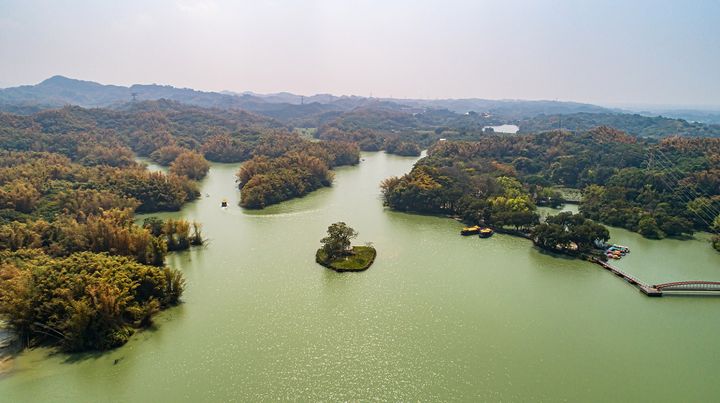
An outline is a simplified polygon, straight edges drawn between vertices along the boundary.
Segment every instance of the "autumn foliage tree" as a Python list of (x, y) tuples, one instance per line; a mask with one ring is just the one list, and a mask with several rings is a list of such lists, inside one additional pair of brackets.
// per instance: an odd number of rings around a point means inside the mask
[(150, 154), (150, 159), (156, 162), (161, 165), (169, 165), (181, 154), (188, 151), (190, 151), (185, 148), (177, 145), (171, 144), (173, 145), (168, 145), (158, 148)]
[(359, 162), (359, 147), (354, 143), (330, 142), (313, 143), (302, 139), (295, 135), (280, 135), (275, 137), (265, 139), (255, 151), (256, 156), (243, 164), (236, 175), (241, 193), (241, 206), (248, 208), (259, 208), (295, 197), (299, 197), (319, 188), (332, 185), (333, 176), (330, 167), (342, 165), (355, 164)]
[(170, 167), (170, 172), (179, 176), (184, 176), (194, 180), (198, 180), (204, 178), (210, 168), (210, 166), (206, 159), (200, 154), (192, 151), (186, 151), (179, 154), (171, 164)]
[(226, 134), (222, 134), (213, 136), (207, 139), (201, 148), (201, 152), (209, 161), (224, 162), (238, 162), (246, 160), (250, 158), (252, 149), (250, 145), (238, 139), (232, 137)]
[(0, 279), (3, 285), (0, 289), (0, 316), (7, 318), (11, 326), (25, 338), (36, 342), (56, 344), (66, 351), (101, 350), (117, 347), (125, 343), (133, 333), (134, 329), (149, 325), (151, 317), (161, 309), (177, 304), (183, 292), (185, 283), (181, 273), (173, 269), (143, 265), (136, 262), (131, 258), (84, 252), (61, 258), (52, 258), (38, 251), (24, 250), (16, 252), (0, 252)]
[(13, 209), (20, 212), (29, 213), (33, 211), (41, 197), (41, 194), (33, 184), (21, 179), (17, 179), (0, 187), (0, 208), (6, 208)]

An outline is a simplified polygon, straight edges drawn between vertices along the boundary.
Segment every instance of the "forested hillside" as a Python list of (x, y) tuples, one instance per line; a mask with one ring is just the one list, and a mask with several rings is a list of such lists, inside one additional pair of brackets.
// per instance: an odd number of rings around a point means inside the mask
[[(357, 144), (345, 138), (329, 138), (319, 144), (302, 138), (274, 120), (243, 111), (198, 108), (164, 100), (130, 103), (118, 109), (89, 109), (74, 107), (43, 111), (27, 116), (0, 113), (0, 145), (3, 149), (22, 152), (41, 152), (63, 155), (83, 169), (107, 170), (113, 167), (118, 171), (105, 180), (109, 187), (140, 202), (137, 211), (177, 210), (183, 202), (196, 196), (192, 180), (203, 179), (209, 168), (207, 161), (236, 162), (251, 160), (244, 165), (240, 182), (244, 207), (260, 208), (286, 199), (303, 195), (322, 186), (329, 186), (332, 181), (331, 169), (336, 166), (359, 163), (359, 149)], [(171, 167), (169, 176), (147, 172), (134, 163), (134, 154), (147, 157), (160, 164)], [(156, 191), (148, 187), (149, 183), (175, 187)], [(414, 144), (411, 152), (419, 154), (419, 148)], [(92, 179), (100, 174), (86, 175)], [(100, 187), (93, 181), (92, 188)]]
[(25, 151), (1, 151), (0, 156), (0, 282), (0, 313), (27, 342), (55, 344), (68, 351), (107, 349), (123, 344), (136, 328), (149, 326), (155, 313), (178, 302), (184, 287), (184, 281), (180, 272), (164, 266), (165, 257), (169, 250), (176, 250), (203, 243), (199, 223), (190, 234), (190, 223), (179, 221), (161, 223), (158, 231), (134, 225), (133, 211), (177, 210), (185, 202), (197, 196), (196, 184), (186, 177), (173, 174), (151, 173), (133, 161), (128, 150), (118, 146), (98, 146), (100, 151), (75, 153), (74, 159), (57, 153)]
[[(0, 314), (30, 344), (53, 344), (69, 351), (108, 349), (123, 344), (137, 328), (148, 327), (157, 311), (178, 303), (184, 288), (182, 273), (164, 266), (167, 252), (204, 244), (200, 224), (185, 221), (149, 219), (141, 226), (135, 224), (134, 213), (176, 210), (199, 195), (196, 181), (205, 175), (209, 166), (199, 151), (203, 141), (231, 133), (247, 145), (259, 140), (262, 131), (253, 126), (266, 120), (241, 112), (221, 113), (165, 102), (132, 105), (131, 110), (119, 111), (73, 107), (39, 112), (31, 117), (0, 113), (0, 233)], [(170, 173), (151, 172), (134, 160), (134, 153), (148, 154), (172, 143), (182, 150), (170, 161)]]
[(241, 203), (242, 207), (258, 209), (292, 198), (302, 196), (321, 187), (331, 186), (333, 178), (332, 168), (344, 165), (354, 165), (359, 163), (359, 148), (356, 143), (335, 141), (319, 142), (308, 142), (295, 135), (278, 135), (270, 137), (265, 137), (255, 150), (253, 158), (242, 165), (237, 174), (237, 178), (241, 192)]
[[(282, 125), (270, 119), (242, 111), (229, 111), (214, 109), (204, 109), (164, 100), (133, 103), (119, 109), (88, 109), (70, 106), (59, 109), (43, 111), (28, 116), (0, 113), (0, 145), (4, 150), (57, 152), (74, 159), (106, 157), (104, 163), (112, 165), (122, 164), (132, 157), (127, 151), (132, 151), (142, 156), (148, 156), (162, 147), (174, 145), (190, 150), (201, 151), (210, 159), (226, 162), (230, 160), (240, 161), (249, 157), (248, 150), (258, 142), (262, 134), (284, 129)], [(102, 153), (109, 147), (121, 147), (124, 151), (117, 153)], [(110, 161), (110, 157), (119, 161)]]
[[(470, 140), (482, 134), (486, 126), (516, 123), (525, 134), (562, 128), (573, 131), (586, 131), (601, 125), (607, 125), (639, 137), (692, 136), (720, 136), (720, 126), (665, 117), (631, 114), (594, 105), (571, 102), (506, 100), (460, 99), (428, 100), (319, 95), (305, 97), (287, 93), (262, 95), (252, 93), (206, 92), (160, 85), (135, 85), (128, 87), (108, 85), (56, 76), (37, 84), (4, 89), (0, 89), (0, 110), (20, 114), (31, 114), (68, 105), (107, 108), (100, 112), (88, 113), (98, 117), (99, 127), (113, 126), (117, 131), (119, 122), (128, 123), (116, 112), (161, 112), (173, 124), (184, 124), (178, 114), (192, 120), (197, 119), (216, 132), (218, 127), (235, 131), (238, 120), (243, 126), (286, 127), (333, 127), (344, 131), (373, 130), (407, 135), (421, 133), (445, 133), (430, 140), (422, 139), (413, 142), (426, 145), (439, 138), (453, 137)], [(679, 114), (667, 111), (669, 116), (695, 116), (694, 112), (706, 116), (709, 112), (683, 111)], [(197, 142), (198, 132), (192, 136)], [(194, 129), (202, 129), (195, 124)]]
[(552, 190), (554, 186), (578, 187), (584, 190), (580, 210), (586, 217), (632, 230), (650, 238), (683, 237), (699, 230), (712, 231), (718, 226), (712, 222), (720, 215), (720, 139), (671, 137), (658, 142), (638, 139), (611, 128), (601, 127), (579, 134), (559, 131), (517, 136), (487, 136), (474, 142), (438, 142), (407, 176), (387, 180), (383, 185), (385, 203), (396, 209), (436, 213), (459, 214), (469, 221), (482, 221), (502, 226), (511, 225), (519, 229), (532, 227), (538, 220), (533, 212), (535, 204), (551, 204), (561, 196)]
[(608, 126), (624, 131), (633, 136), (658, 138), (670, 136), (715, 137), (720, 137), (720, 125), (716, 124), (692, 123), (685, 120), (658, 116), (652, 117), (636, 114), (614, 113), (576, 113), (578, 114), (555, 115), (540, 115), (530, 118), (517, 121), (521, 133), (535, 133), (545, 131), (556, 130), (560, 128), (573, 131), (586, 131), (599, 126)]

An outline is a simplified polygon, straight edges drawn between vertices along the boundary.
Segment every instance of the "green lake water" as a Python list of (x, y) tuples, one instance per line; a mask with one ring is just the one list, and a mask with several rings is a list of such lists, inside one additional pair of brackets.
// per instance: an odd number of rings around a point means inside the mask
[[(720, 392), (720, 298), (675, 296), (652, 299), (594, 264), (541, 254), (528, 240), (497, 234), (489, 239), (458, 236), (462, 224), (450, 219), (393, 212), (382, 207), (378, 184), (383, 178), (408, 172), (416, 159), (364, 152), (360, 166), (337, 169), (334, 186), (260, 211), (246, 211), (236, 206), (240, 195), (233, 182), (237, 164), (213, 164), (209, 175), (202, 183), (202, 198), (177, 213), (165, 214), (203, 222), (208, 247), (172, 255), (167, 263), (184, 271), (188, 284), (183, 304), (159, 315), (155, 328), (137, 333), (126, 346), (103, 354), (63, 355), (44, 348), (26, 351), (16, 358), (13, 370), (0, 379), (0, 401), (70, 401), (74, 402), (141, 401), (387, 400), (460, 401), (713, 401)], [(632, 253), (615, 264), (649, 283), (691, 279), (720, 280), (720, 255), (712, 250), (705, 235), (689, 241), (649, 241), (625, 230), (611, 229), (612, 241), (631, 247)], [(314, 263), (314, 254), (329, 223), (344, 221), (359, 231), (358, 243), (372, 242), (378, 251), (377, 261), (366, 273), (334, 273)], [(223, 197), (231, 201), (228, 209), (219, 208)]]

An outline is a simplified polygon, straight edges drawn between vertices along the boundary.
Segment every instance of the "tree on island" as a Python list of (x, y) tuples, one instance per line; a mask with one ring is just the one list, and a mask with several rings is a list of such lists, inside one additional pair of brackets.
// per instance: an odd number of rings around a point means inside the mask
[(358, 232), (343, 222), (337, 222), (329, 226), (327, 230), (328, 236), (321, 240), (322, 248), (328, 258), (333, 259), (340, 257), (348, 253), (351, 245), (351, 239), (357, 238)]
[(338, 222), (329, 226), (327, 230), (328, 236), (320, 240), (322, 245), (316, 252), (316, 262), (328, 268), (340, 272), (357, 271), (363, 271), (369, 268), (373, 263), (376, 256), (376, 251), (372, 244), (367, 242), (365, 246), (358, 245), (352, 246), (350, 240), (358, 236), (358, 232), (348, 226), (343, 222)]

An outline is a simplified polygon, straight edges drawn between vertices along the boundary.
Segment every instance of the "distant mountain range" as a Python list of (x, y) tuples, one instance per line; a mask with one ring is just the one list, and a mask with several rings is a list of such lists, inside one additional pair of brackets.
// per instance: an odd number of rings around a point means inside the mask
[(462, 99), (430, 100), (382, 98), (373, 98), (354, 96), (338, 96), (327, 94), (303, 96), (285, 92), (270, 94), (219, 92), (207, 92), (156, 84), (146, 85), (136, 84), (128, 87), (78, 80), (60, 76), (54, 76), (38, 84), (8, 88), (0, 90), (0, 110), (17, 113), (31, 113), (42, 109), (55, 108), (70, 104), (85, 107), (115, 107), (134, 100), (140, 101), (166, 99), (208, 108), (241, 109), (260, 113), (280, 119), (313, 113), (340, 112), (368, 106), (418, 112), (428, 108), (445, 109), (458, 113), (474, 112), (496, 114), (508, 119), (531, 117), (538, 114), (586, 113), (605, 113), (617, 111), (594, 105), (571, 102), (508, 100)]
[(694, 122), (709, 124), (720, 124), (720, 110), (715, 111), (703, 109), (686, 109), (682, 108), (678, 109), (671, 109), (662, 108), (658, 109), (654, 109), (648, 110), (644, 109), (637, 112), (640, 114), (646, 116), (662, 116), (670, 118), (682, 119)]
[(489, 125), (511, 123), (521, 125), (521, 132), (549, 130), (560, 127), (573, 130), (582, 130), (601, 125), (609, 125), (639, 136), (658, 137), (674, 134), (696, 136), (720, 136), (720, 112), (689, 110), (668, 110), (631, 113), (627, 110), (610, 108), (585, 103), (550, 101), (464, 99), (440, 99), (434, 100), (382, 98), (320, 94), (305, 96), (284, 92), (271, 94), (220, 92), (208, 92), (157, 84), (124, 86), (108, 85), (58, 76), (54, 76), (38, 84), (0, 89), (0, 111), (18, 114), (31, 114), (44, 110), (71, 105), (89, 108), (128, 109), (133, 105), (150, 101), (165, 100), (203, 108), (247, 111), (272, 119), (280, 124), (297, 127), (317, 127), (340, 119), (348, 127), (372, 127), (398, 130), (409, 127), (432, 126), (439, 127), (444, 126), (468, 130)]
[(134, 99), (141, 100), (149, 100), (166, 99), (206, 107), (230, 107), (245, 101), (246, 97), (210, 92), (197, 91), (189, 89), (158, 85), (135, 85), (128, 87), (112, 85), (105, 85), (94, 82), (72, 79), (61, 76), (54, 76), (35, 85), (27, 85), (0, 90), (0, 109), (12, 111), (16, 108), (19, 112), (24, 108), (29, 110), (55, 108), (67, 105), (75, 105), (85, 107), (112, 107), (128, 103)]

